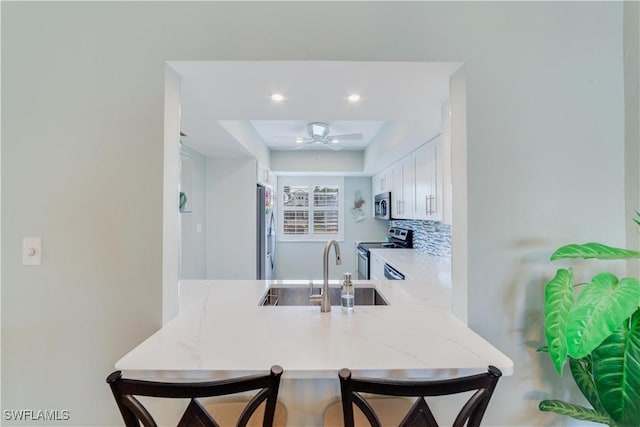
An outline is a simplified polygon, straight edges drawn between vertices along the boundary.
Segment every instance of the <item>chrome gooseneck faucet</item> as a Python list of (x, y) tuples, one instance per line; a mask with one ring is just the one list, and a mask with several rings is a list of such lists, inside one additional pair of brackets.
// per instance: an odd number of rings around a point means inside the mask
[(328, 277), (328, 258), (331, 247), (334, 246), (336, 258), (336, 265), (341, 265), (340, 251), (338, 243), (334, 239), (327, 242), (324, 250), (323, 261), (323, 286), (321, 294), (317, 295), (310, 295), (310, 301), (321, 301), (321, 312), (331, 312), (331, 304), (329, 292)]

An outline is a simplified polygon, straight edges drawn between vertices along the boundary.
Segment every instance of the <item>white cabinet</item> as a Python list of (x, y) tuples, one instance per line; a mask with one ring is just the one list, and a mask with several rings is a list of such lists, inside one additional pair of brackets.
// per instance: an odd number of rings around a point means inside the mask
[(415, 203), (414, 218), (419, 219), (438, 221), (442, 220), (443, 197), (442, 184), (442, 171), (440, 147), (440, 139), (438, 138), (421, 147), (412, 154), (415, 173), (414, 190)]
[(392, 186), (391, 191), (392, 218), (403, 219), (416, 219), (442, 221), (443, 194), (442, 187), (441, 143), (439, 137), (422, 146), (391, 167)]
[(384, 270), (384, 266), (385, 262), (384, 259), (376, 255), (372, 252), (370, 252), (370, 280), (385, 280)]
[(386, 169), (381, 172), (377, 174), (372, 177), (372, 195), (374, 196), (378, 194), (387, 192), (391, 191), (391, 169)]
[(414, 219), (451, 222), (451, 198), (450, 169), (446, 168), (446, 161), (450, 159), (443, 151), (448, 149), (447, 144), (443, 145), (442, 137), (437, 136), (390, 167), (372, 177), (372, 190), (373, 196), (383, 192), (391, 192), (391, 218), (396, 219)]
[(415, 177), (413, 163), (411, 156), (407, 156), (391, 167), (392, 183), (391, 195), (392, 213), (392, 218), (405, 219), (412, 219), (414, 210), (414, 181)]

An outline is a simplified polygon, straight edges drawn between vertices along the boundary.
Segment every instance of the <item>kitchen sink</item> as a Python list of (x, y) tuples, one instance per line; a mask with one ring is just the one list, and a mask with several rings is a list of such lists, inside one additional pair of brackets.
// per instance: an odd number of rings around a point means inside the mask
[[(303, 306), (318, 305), (318, 302), (312, 302), (309, 300), (310, 292), (310, 288), (307, 286), (303, 287), (271, 287), (261, 301), (259, 305), (264, 306)], [(354, 287), (354, 304), (358, 306), (389, 305), (385, 298), (373, 287)], [(330, 301), (332, 306), (341, 306), (341, 288), (329, 288)], [(313, 291), (314, 294), (320, 294), (321, 288), (314, 286)]]

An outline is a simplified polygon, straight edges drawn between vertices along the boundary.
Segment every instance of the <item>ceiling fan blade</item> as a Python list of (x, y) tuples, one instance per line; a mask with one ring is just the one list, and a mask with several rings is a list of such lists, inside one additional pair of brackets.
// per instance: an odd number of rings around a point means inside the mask
[(298, 150), (303, 149), (309, 145), (309, 143), (303, 143), (305, 144), (301, 144), (295, 147), (291, 148), (291, 150)]
[(324, 146), (334, 151), (338, 151), (342, 150), (342, 148), (341, 146), (337, 144), (329, 143), (330, 144), (325, 144)]
[(356, 134), (331, 135), (326, 138), (330, 140), (332, 139), (343, 140), (359, 140), (363, 139), (363, 135), (359, 133), (355, 133)]
[(310, 141), (311, 139), (307, 137), (295, 136), (286, 136), (281, 135), (277, 136), (273, 136), (273, 138), (280, 139), (287, 139), (292, 140), (301, 139), (306, 142), (306, 141)]

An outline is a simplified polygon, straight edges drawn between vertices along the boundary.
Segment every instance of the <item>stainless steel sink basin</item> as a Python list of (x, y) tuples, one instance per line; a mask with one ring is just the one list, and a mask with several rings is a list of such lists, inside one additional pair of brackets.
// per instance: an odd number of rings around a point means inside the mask
[[(317, 305), (318, 303), (309, 301), (310, 289), (307, 285), (307, 287), (271, 287), (261, 301), (259, 305), (264, 306), (304, 306)], [(354, 303), (356, 306), (389, 305), (382, 295), (374, 287), (354, 287)], [(341, 288), (330, 288), (330, 298), (332, 307), (341, 305)], [(321, 288), (314, 286), (313, 294), (319, 294)]]

